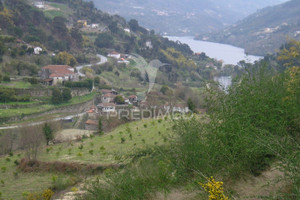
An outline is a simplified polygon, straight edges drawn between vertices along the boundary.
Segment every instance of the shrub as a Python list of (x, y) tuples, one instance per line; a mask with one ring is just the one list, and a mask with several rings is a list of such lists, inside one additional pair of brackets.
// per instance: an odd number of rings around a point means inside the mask
[(123, 137), (121, 137), (121, 142), (122, 144), (125, 143), (126, 139)]

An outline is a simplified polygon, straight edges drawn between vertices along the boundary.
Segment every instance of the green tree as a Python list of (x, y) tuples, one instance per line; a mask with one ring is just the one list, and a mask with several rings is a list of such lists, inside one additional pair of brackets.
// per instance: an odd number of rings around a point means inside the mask
[(103, 129), (102, 120), (103, 119), (99, 118), (98, 125), (99, 134), (103, 134)]
[(5, 82), (10, 82), (10, 76), (8, 75), (4, 75), (3, 80)]
[(196, 106), (192, 99), (190, 98), (189, 98), (187, 103), (188, 105), (189, 110), (190, 110), (194, 113), (196, 113)]
[(94, 79), (94, 81), (95, 85), (99, 85), (100, 83), (100, 77), (98, 76), (97, 75)]
[(165, 96), (166, 94), (169, 89), (169, 87), (165, 85), (163, 85), (160, 90), (160, 92), (164, 94)]
[(55, 60), (56, 59), (57, 64), (66, 65), (68, 65), (74, 67), (77, 63), (77, 61), (75, 57), (67, 52), (63, 51), (65, 52), (61, 52), (56, 56)]
[(62, 98), (64, 102), (67, 102), (71, 100), (72, 98), (71, 90), (68, 88), (64, 88), (62, 92)]
[(130, 27), (130, 29), (134, 32), (138, 31), (139, 27), (138, 21), (134, 19), (131, 19), (128, 23)]
[(114, 103), (121, 104), (125, 104), (125, 102), (124, 98), (120, 95), (116, 96), (114, 100), (116, 102)]
[(12, 100), (15, 95), (15, 91), (13, 89), (5, 88), (0, 88), (0, 102), (2, 102), (6, 103)]
[(114, 42), (114, 38), (110, 35), (106, 33), (101, 33), (103, 34), (99, 34), (95, 41), (95, 45), (100, 48), (109, 48), (113, 47)]
[(58, 104), (62, 103), (63, 99), (61, 91), (59, 89), (55, 88), (55, 90), (54, 88), (52, 92), (52, 96), (51, 100), (53, 104)]
[(43, 133), (44, 133), (46, 140), (48, 146), (49, 144), (49, 142), (54, 139), (53, 132), (53, 130), (52, 130), (50, 125), (47, 123), (45, 123), (43, 127)]

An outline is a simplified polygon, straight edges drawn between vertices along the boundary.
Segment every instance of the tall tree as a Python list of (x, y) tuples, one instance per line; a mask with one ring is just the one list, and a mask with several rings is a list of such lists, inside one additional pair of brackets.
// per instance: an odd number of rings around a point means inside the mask
[(62, 98), (64, 102), (67, 102), (71, 100), (72, 98), (71, 90), (68, 88), (64, 88), (62, 92)]
[(50, 144), (48, 143), (54, 139), (53, 133), (53, 130), (52, 130), (50, 125), (47, 123), (45, 123), (43, 127), (43, 132), (45, 136), (47, 144), (48, 145)]

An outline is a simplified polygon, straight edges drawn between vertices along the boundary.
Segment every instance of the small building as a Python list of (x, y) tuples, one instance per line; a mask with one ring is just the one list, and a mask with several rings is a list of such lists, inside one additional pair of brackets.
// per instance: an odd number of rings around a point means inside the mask
[(85, 129), (88, 130), (98, 130), (98, 121), (89, 119), (89, 121), (88, 119), (85, 123)]
[(130, 33), (131, 32), (129, 28), (125, 28), (124, 31), (128, 33)]
[(109, 57), (115, 58), (116, 59), (120, 59), (121, 58), (121, 54), (115, 51), (113, 51), (109, 53), (108, 56)]
[(110, 93), (106, 93), (108, 94), (102, 95), (101, 99), (102, 103), (109, 103), (113, 102), (116, 96), (116, 95)]
[(118, 60), (119, 65), (120, 64), (125, 63), (125, 64), (129, 64), (130, 62), (124, 58), (120, 58), (120, 60)]
[(99, 24), (91, 24), (91, 28), (95, 29), (99, 28)]
[(78, 20), (77, 23), (82, 25), (83, 27), (87, 27), (88, 23), (87, 24), (87, 20)]
[(136, 95), (132, 95), (128, 97), (129, 101), (132, 103), (134, 103), (138, 102), (138, 97)]
[(37, 55), (38, 55), (44, 50), (40, 47), (35, 47), (34, 50), (34, 54)]
[(102, 95), (109, 94), (118, 95), (118, 92), (116, 90), (112, 89), (113, 90), (102, 89), (101, 91)]
[(64, 82), (69, 81), (74, 81), (78, 80), (78, 75), (74, 72), (74, 68), (70, 67), (72, 66), (62, 65), (50, 65), (43, 67), (40, 73), (40, 77), (42, 78), (45, 83), (50, 83), (47, 85), (57, 85), (55, 84), (60, 83), (64, 84)]
[(116, 104), (112, 103), (102, 103), (97, 106), (99, 110), (103, 113), (112, 113), (116, 112)]
[(34, 5), (36, 7), (40, 9), (44, 9), (45, 7), (45, 6), (44, 2), (40, 1), (39, 2), (35, 2)]

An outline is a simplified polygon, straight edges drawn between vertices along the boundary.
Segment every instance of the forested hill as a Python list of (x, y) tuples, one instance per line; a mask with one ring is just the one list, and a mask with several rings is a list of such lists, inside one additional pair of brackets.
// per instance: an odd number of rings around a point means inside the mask
[[(210, 79), (216, 71), (216, 66), (220, 67), (221, 63), (204, 55), (200, 56), (195, 56), (188, 45), (171, 41), (140, 26), (137, 20), (132, 19), (128, 21), (117, 15), (111, 15), (97, 9), (92, 2), (88, 2), (81, 0), (50, 0), (46, 1), (30, 0), (0, 0), (0, 76), (6, 74), (13, 77), (18, 76), (34, 76), (38, 77), (38, 72), (44, 65), (59, 64), (65, 64), (73, 66), (88, 63), (94, 63), (98, 58), (96, 54), (106, 55), (112, 51), (116, 51), (122, 54), (139, 54), (148, 61), (154, 59), (158, 59), (163, 62), (172, 64), (161, 69), (162, 74), (160, 79), (162, 84), (173, 84), (177, 81), (187, 81), (189, 85), (193, 82), (198, 85), (203, 84), (204, 80)], [(41, 48), (41, 52), (36, 54), (33, 50)], [(111, 62), (112, 67), (118, 68), (116, 63)], [(102, 69), (98, 71), (92, 74), (100, 75)], [(60, 59), (59, 55), (63, 55), (64, 59)]]
[(136, 19), (146, 28), (153, 29), (157, 32), (161, 33), (165, 33), (169, 35), (187, 35), (189, 36), (222, 29), (225, 25), (229, 25), (234, 23), (253, 13), (257, 10), (271, 5), (275, 5), (283, 2), (287, 0), (227, 0), (217, 0), (219, 1), (211, 0), (163, 0), (165, 1), (157, 0), (125, 0), (121, 1), (117, 0), (111, 0), (107, 1), (99, 0), (93, 0), (96, 6), (101, 9), (110, 13), (117, 14), (124, 16), (127, 20)]
[(231, 44), (237, 46), (245, 48), (247, 53), (259, 55), (264, 55), (269, 52), (273, 53), (277, 49), (285, 42), (287, 38), (293, 38), (299, 40), (300, 38), (300, 0), (292, 0), (283, 4), (263, 9), (250, 16), (239, 22), (221, 31), (214, 34), (201, 35), (197, 38), (199, 39)]

